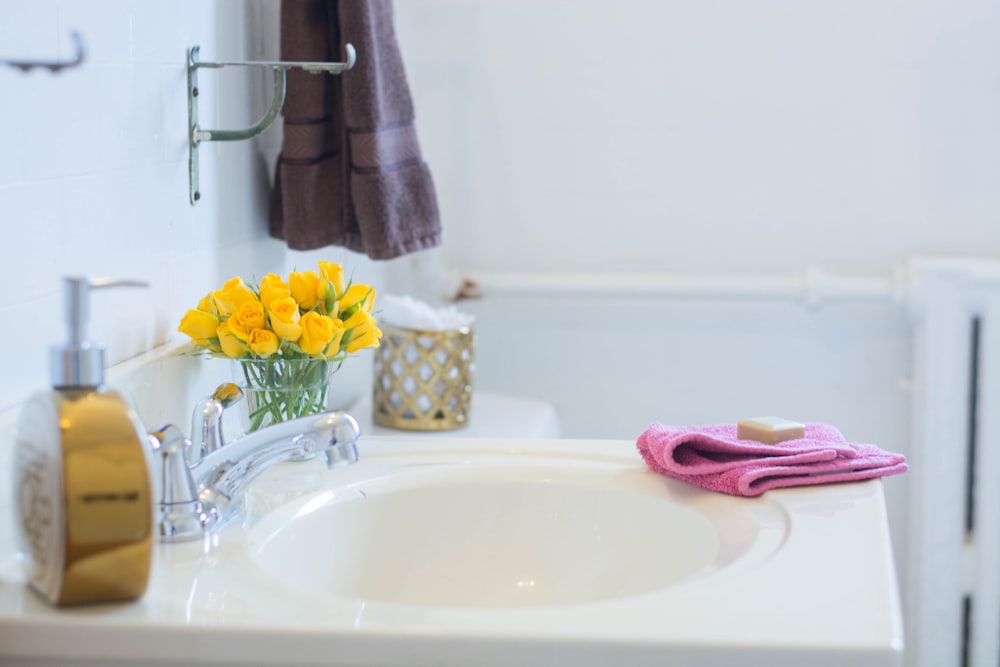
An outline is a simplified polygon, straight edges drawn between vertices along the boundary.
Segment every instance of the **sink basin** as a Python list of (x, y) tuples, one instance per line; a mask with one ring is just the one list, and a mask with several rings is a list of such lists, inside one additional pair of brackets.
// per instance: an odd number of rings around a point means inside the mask
[(526, 466), (500, 462), (483, 452), (471, 461), (361, 480), (290, 504), (268, 515), (250, 533), (250, 548), (256, 562), (267, 573), (304, 591), (403, 605), (477, 607), (530, 607), (587, 603), (650, 592), (706, 576), (741, 559), (766, 557), (781, 543), (788, 526), (781, 509), (767, 503), (735, 504), (707, 494), (692, 494), (675, 483), (637, 468), (611, 474), (591, 456), (578, 456)]
[(631, 441), (442, 439), (429, 436), (362, 438), (360, 463), (329, 471), (320, 459), (278, 466), (253, 482), (244, 513), (208, 541), (158, 545), (147, 595), (133, 604), (53, 610), (28, 590), (17, 561), (0, 561), (0, 662), (38, 660), (52, 665), (134, 665), (153, 660), (161, 666), (205, 664), (448, 667), (662, 666), (709, 667), (732, 663), (756, 667), (899, 667), (902, 630), (881, 481), (774, 491), (752, 499), (716, 494), (649, 472)]

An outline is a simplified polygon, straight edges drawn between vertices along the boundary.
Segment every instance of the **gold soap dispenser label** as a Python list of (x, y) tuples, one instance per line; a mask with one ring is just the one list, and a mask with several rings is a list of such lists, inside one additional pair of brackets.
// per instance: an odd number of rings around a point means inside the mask
[(15, 442), (15, 497), (20, 524), (21, 549), (28, 557), (28, 580), (32, 587), (53, 603), (58, 599), (62, 586), (65, 552), (64, 508), (60, 437), (58, 423), (57, 393), (35, 395), (21, 411)]

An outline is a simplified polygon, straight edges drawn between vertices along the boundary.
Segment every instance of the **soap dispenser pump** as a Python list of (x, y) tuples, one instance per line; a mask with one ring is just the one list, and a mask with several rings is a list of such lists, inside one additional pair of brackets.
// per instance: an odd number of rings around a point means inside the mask
[(26, 403), (19, 416), (15, 440), (15, 488), (20, 522), (22, 546), (28, 557), (30, 586), (53, 604), (62, 605), (134, 599), (145, 593), (150, 570), (153, 542), (151, 485), (146, 456), (148, 437), (122, 396), (104, 387), (104, 346), (88, 341), (85, 334), (91, 289), (147, 285), (136, 281), (68, 277), (64, 279), (68, 342), (51, 350), (51, 391), (37, 393)]

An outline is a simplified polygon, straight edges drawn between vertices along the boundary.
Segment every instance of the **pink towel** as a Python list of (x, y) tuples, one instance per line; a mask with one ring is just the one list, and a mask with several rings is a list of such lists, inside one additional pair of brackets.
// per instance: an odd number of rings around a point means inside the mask
[(771, 445), (737, 438), (736, 424), (697, 426), (668, 426), (654, 422), (637, 440), (638, 450), (651, 469), (666, 475), (711, 490), (739, 496), (757, 496), (772, 488), (854, 481), (903, 473), (908, 469), (903, 455), (886, 452), (872, 445), (847, 443), (835, 427), (818, 423), (805, 424), (805, 437)]

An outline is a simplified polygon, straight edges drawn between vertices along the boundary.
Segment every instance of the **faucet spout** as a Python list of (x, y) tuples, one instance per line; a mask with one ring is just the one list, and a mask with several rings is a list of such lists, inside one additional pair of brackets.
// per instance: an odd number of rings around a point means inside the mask
[[(182, 471), (189, 477), (189, 483), (180, 485), (164, 480), (163, 489), (191, 488), (195, 497), (183, 500), (203, 512), (208, 511), (219, 518), (210, 525), (200, 526), (195, 521), (196, 530), (178, 530), (173, 527), (180, 523), (175, 519), (170, 530), (160, 530), (163, 541), (182, 541), (200, 538), (215, 525), (221, 525), (240, 510), (248, 485), (262, 473), (278, 463), (294, 458), (302, 458), (325, 452), (327, 467), (351, 464), (359, 460), (356, 443), (361, 429), (353, 416), (338, 410), (301, 417), (274, 425), (249, 434), (207, 454)], [(166, 446), (171, 442), (161, 435), (171, 433), (176, 441), (176, 428), (165, 426), (153, 432), (153, 439), (161, 444), (153, 449), (166, 451), (179, 448)], [(163, 496), (160, 510), (166, 503), (175, 509), (182, 499)], [(177, 474), (176, 465), (165, 465), (163, 475)]]
[(191, 471), (195, 483), (199, 489), (202, 502), (209, 502), (215, 506), (224, 520), (234, 501), (242, 499), (247, 487), (257, 476), (277, 463), (294, 458), (304, 458), (324, 451), (328, 467), (355, 462), (359, 459), (355, 442), (360, 435), (360, 428), (352, 416), (342, 411), (332, 411), (286, 421), (249, 434), (205, 456)]

